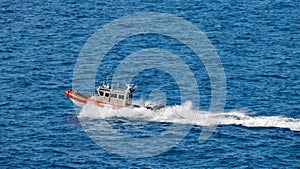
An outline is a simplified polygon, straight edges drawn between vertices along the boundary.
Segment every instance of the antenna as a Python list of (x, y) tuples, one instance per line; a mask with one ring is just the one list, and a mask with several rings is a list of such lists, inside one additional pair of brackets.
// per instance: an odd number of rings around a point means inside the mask
[(127, 88), (127, 90), (131, 89), (134, 84), (126, 84)]
[(131, 84), (126, 84), (127, 89), (128, 91), (131, 87)]
[(106, 88), (110, 88), (110, 85), (108, 80), (108, 76), (107, 75), (106, 82)]

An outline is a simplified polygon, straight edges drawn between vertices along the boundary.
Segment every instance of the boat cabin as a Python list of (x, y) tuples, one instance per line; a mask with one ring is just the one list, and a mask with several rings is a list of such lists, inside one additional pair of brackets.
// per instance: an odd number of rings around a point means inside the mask
[(100, 102), (116, 106), (125, 106), (123, 107), (131, 106), (132, 102), (132, 94), (134, 90), (134, 89), (133, 87), (132, 89), (130, 85), (127, 90), (119, 89), (114, 89), (109, 86), (109, 84), (107, 85), (103, 85), (97, 88), (97, 93), (92, 96), (92, 99)]

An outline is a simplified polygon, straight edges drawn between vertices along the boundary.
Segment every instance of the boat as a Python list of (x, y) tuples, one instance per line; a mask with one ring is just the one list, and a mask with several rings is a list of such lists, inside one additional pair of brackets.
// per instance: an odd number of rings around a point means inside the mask
[(137, 108), (141, 108), (141, 107), (155, 111), (163, 108), (166, 106), (161, 104), (153, 106), (152, 104), (145, 105), (143, 106), (132, 104), (132, 102), (133, 92), (139, 87), (136, 85), (132, 88), (132, 84), (126, 84), (127, 88), (128, 89), (112, 88), (108, 83), (105, 85), (103, 85), (97, 88), (97, 93), (90, 95), (83, 93), (80, 92), (76, 90), (71, 90), (67, 89), (64, 94), (77, 106), (82, 108), (84, 106), (88, 103), (90, 103), (103, 107), (111, 107), (117, 109), (128, 107)]

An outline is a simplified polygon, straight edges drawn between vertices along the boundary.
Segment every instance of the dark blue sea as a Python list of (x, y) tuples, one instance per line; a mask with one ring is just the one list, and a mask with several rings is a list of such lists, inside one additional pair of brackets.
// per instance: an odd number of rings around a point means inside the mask
[[(292, 0), (254, 1), (238, 0), (170, 1), (93, 1), (53, 0), (49, 1), (15, 0), (0, 0), (0, 122), (0, 168), (300, 168), (300, 5), (300, 1)], [(113, 83), (113, 78), (121, 68), (121, 77), (129, 75), (130, 70), (137, 70), (129, 83), (138, 85), (133, 97), (134, 102), (145, 104), (149, 100), (166, 104), (166, 110), (161, 112), (137, 111), (132, 109), (120, 110), (104, 109), (87, 105), (82, 109), (75, 107), (71, 100), (65, 96), (65, 90), (72, 89), (87, 92), (96, 92), (95, 88), (107, 81)], [(152, 19), (153, 14), (176, 18), (197, 28), (210, 43), (209, 47), (213, 46), (221, 64), (213, 68), (224, 73), (225, 83), (209, 72), (207, 63), (217, 63), (206, 54), (207, 61), (200, 59), (195, 51), (202, 46), (190, 47), (200, 41), (179, 23), (162, 18)], [(192, 108), (187, 100), (181, 98), (183, 91), (200, 96)], [(89, 55), (89, 51), (101, 52), (102, 47), (108, 47), (101, 60), (91, 56), (81, 62), (80, 58)], [(212, 112), (213, 100), (215, 96), (224, 98), (222, 110)], [(208, 138), (199, 143), (199, 136), (209, 129), (211, 123), (216, 127)], [(186, 89), (191, 85), (189, 75), (185, 70), (192, 72), (197, 87), (192, 90)], [(125, 18), (129, 22), (115, 30), (108, 26), (119, 23)], [(150, 19), (154, 25), (148, 23), (140, 27), (134, 24), (135, 18), (142, 22)], [(121, 38), (113, 44), (108, 43), (120, 33), (130, 34)], [(133, 28), (153, 30), (130, 35)], [(213, 93), (215, 81), (225, 92)], [(104, 39), (102, 43), (89, 44), (96, 37)], [(177, 56), (181, 61), (171, 57), (166, 56), (171, 53)], [(123, 137), (112, 135), (110, 131), (120, 133)], [(165, 145), (175, 140), (174, 144), (165, 149)], [(167, 31), (177, 33), (167, 37)], [(117, 85), (126, 88), (121, 80)], [(84, 83), (88, 81), (92, 81), (92, 87)], [(158, 32), (166, 26), (170, 29)], [(177, 74), (186, 85), (176, 78)], [(96, 70), (91, 65), (100, 65)], [(191, 117), (185, 114), (198, 114)], [(138, 61), (138, 55), (144, 56)], [(204, 51), (209, 50), (204, 44)], [(108, 130), (107, 124), (113, 129)]]

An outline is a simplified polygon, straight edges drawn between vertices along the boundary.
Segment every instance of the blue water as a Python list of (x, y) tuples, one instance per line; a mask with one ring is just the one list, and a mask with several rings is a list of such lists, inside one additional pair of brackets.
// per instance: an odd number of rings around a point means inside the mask
[[(203, 1), (199, 2), (187, 1), (148, 1), (144, 2), (110, 1), (103, 2), (77, 1), (34, 1), (0, 0), (0, 58), (1, 62), (0, 73), (0, 102), (1, 110), (0, 123), (1, 139), (0, 164), (1, 168), (135, 168), (300, 168), (300, 139), (299, 130), (295, 130), (291, 127), (281, 127), (277, 125), (264, 125), (260, 117), (269, 116), (275, 119), (289, 118), (286, 123), (295, 122), (294, 127), (299, 127), (300, 109), (300, 5), (299, 1), (278, 0), (272, 1)], [(72, 102), (64, 96), (64, 90), (72, 88), (73, 71), (80, 51), (89, 38), (101, 27), (120, 17), (143, 12), (157, 12), (171, 14), (182, 18), (192, 23), (205, 33), (216, 49), (222, 62), (226, 76), (227, 94), (224, 112), (237, 112), (254, 118), (260, 125), (250, 126), (244, 123), (221, 124), (207, 141), (201, 144), (197, 140), (203, 127), (196, 124), (186, 137), (170, 150), (156, 156), (136, 159), (116, 155), (97, 145), (82, 128), (78, 114), (74, 109)], [(170, 37), (151, 34), (131, 37), (117, 44), (107, 55), (108, 61), (107, 67), (114, 68), (115, 64), (132, 52), (151, 47), (156, 47), (175, 52), (184, 59), (195, 72), (201, 96), (200, 106), (201, 110), (208, 111), (210, 104), (210, 85), (208, 76), (203, 64), (190, 58), (196, 54)], [(167, 94), (173, 96), (166, 101), (170, 105), (181, 103), (176, 96), (177, 87), (172, 77), (157, 70), (148, 70), (139, 74), (133, 81), (140, 85), (134, 99), (147, 99), (150, 89), (164, 84)], [(141, 121), (134, 118), (111, 117), (107, 120), (129, 136), (135, 137), (152, 136), (163, 131), (171, 124), (167, 121)], [(98, 70), (96, 79), (99, 86), (111, 74), (110, 70), (102, 72)], [(169, 79), (168, 84), (155, 80), (161, 77)], [(240, 115), (236, 120), (241, 122)]]

